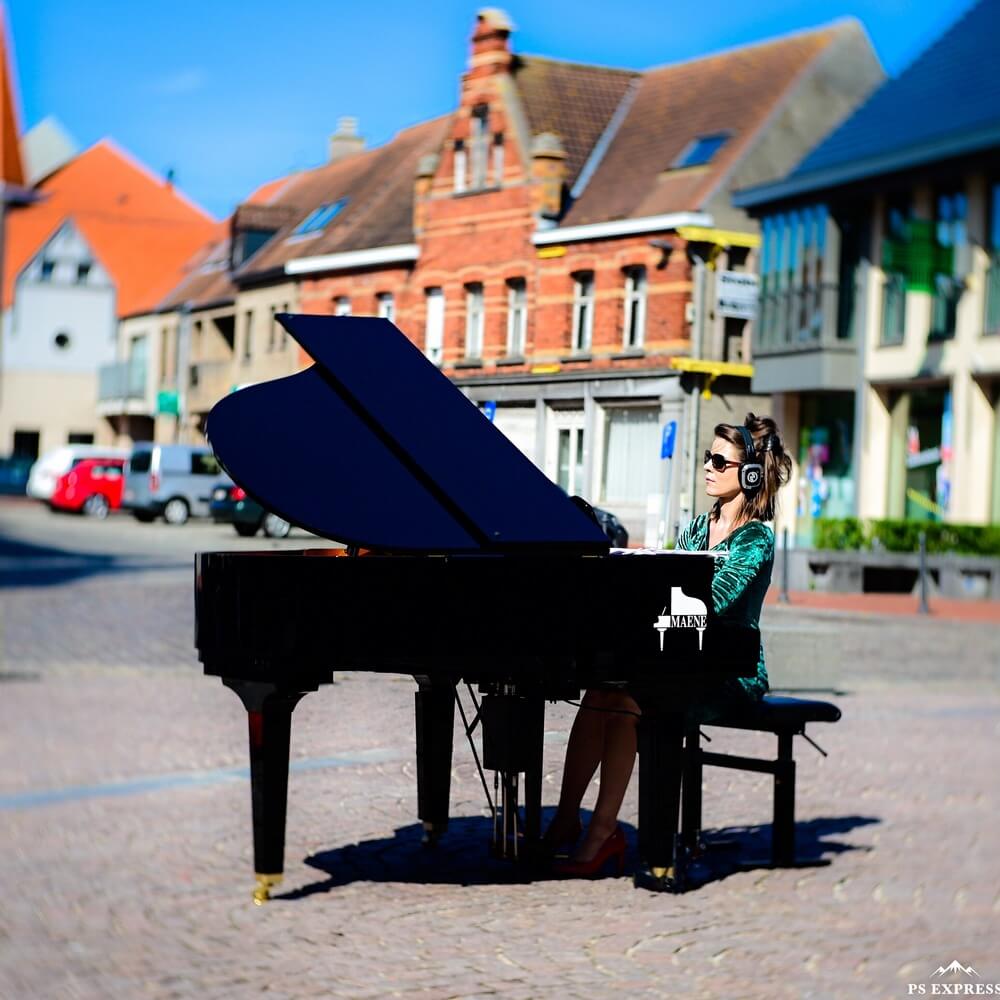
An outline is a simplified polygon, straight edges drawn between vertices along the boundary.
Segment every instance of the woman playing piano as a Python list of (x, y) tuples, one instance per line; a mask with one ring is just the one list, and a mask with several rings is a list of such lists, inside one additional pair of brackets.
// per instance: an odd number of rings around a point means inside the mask
[[(676, 542), (679, 549), (709, 551), (725, 555), (717, 560), (712, 585), (714, 612), (725, 619), (757, 628), (773, 565), (774, 537), (766, 523), (774, 518), (778, 491), (788, 480), (792, 465), (773, 419), (749, 413), (742, 425), (718, 424), (711, 449), (704, 454), (705, 492), (715, 502), (709, 511), (691, 520)], [(555, 866), (559, 875), (584, 876), (599, 873), (609, 861), (616, 861), (620, 870), (624, 858), (625, 838), (616, 820), (635, 763), (639, 706), (625, 690), (613, 687), (587, 691), (572, 727), (557, 812), (544, 837), (552, 850), (575, 844), (582, 834), (579, 812), (584, 793), (600, 766), (600, 787), (590, 824), (571, 857)], [(768, 686), (762, 649), (755, 677), (714, 682), (695, 712), (703, 723), (721, 715), (733, 702), (761, 699)]]

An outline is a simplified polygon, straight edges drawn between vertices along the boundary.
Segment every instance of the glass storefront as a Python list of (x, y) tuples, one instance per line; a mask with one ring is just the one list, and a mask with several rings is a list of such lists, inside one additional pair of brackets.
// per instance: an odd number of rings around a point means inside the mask
[(951, 391), (946, 387), (935, 387), (909, 393), (909, 411), (906, 442), (906, 468), (904, 515), (907, 520), (940, 521), (945, 519), (949, 506), (952, 472), (952, 414)]
[(855, 504), (855, 482), (853, 468), (854, 398), (852, 393), (827, 393), (801, 396), (798, 457), (799, 467), (797, 521), (797, 544), (808, 546), (812, 544), (814, 524), (818, 518), (836, 518), (853, 516)]

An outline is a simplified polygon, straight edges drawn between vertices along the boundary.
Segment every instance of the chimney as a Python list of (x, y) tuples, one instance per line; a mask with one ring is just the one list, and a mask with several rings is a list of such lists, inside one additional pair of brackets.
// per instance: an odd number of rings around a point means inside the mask
[(472, 80), (491, 76), (498, 72), (508, 72), (512, 58), (509, 46), (509, 37), (514, 27), (507, 13), (497, 8), (487, 8), (479, 11), (473, 35), (471, 52), (466, 79)]
[(562, 212), (563, 202), (563, 190), (566, 177), (566, 161), (567, 155), (559, 137), (551, 132), (546, 132), (534, 136), (531, 144), (532, 207), (536, 215), (543, 218), (553, 220), (558, 218)]
[(334, 162), (364, 150), (365, 143), (363, 138), (357, 134), (358, 119), (350, 116), (343, 116), (338, 119), (337, 130), (329, 139), (329, 162)]

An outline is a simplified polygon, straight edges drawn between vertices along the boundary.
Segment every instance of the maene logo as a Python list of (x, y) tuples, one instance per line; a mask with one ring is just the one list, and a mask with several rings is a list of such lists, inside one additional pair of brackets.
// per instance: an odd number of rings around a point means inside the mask
[(659, 633), (660, 651), (664, 651), (664, 638), (667, 628), (696, 628), (698, 632), (699, 651), (702, 649), (703, 635), (707, 626), (708, 616), (707, 607), (703, 601), (686, 595), (680, 587), (671, 587), (669, 605), (664, 607), (653, 626)]

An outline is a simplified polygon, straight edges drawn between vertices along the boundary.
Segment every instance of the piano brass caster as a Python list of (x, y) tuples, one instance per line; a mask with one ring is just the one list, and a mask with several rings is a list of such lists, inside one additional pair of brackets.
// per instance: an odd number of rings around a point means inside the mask
[(260, 874), (256, 874), (257, 886), (253, 893), (253, 901), (255, 905), (261, 906), (270, 899), (270, 889), (275, 886), (281, 883), (283, 878), (282, 874)]
[(660, 879), (673, 878), (674, 874), (674, 870), (673, 865), (669, 867), (654, 867), (650, 870), (655, 878)]

